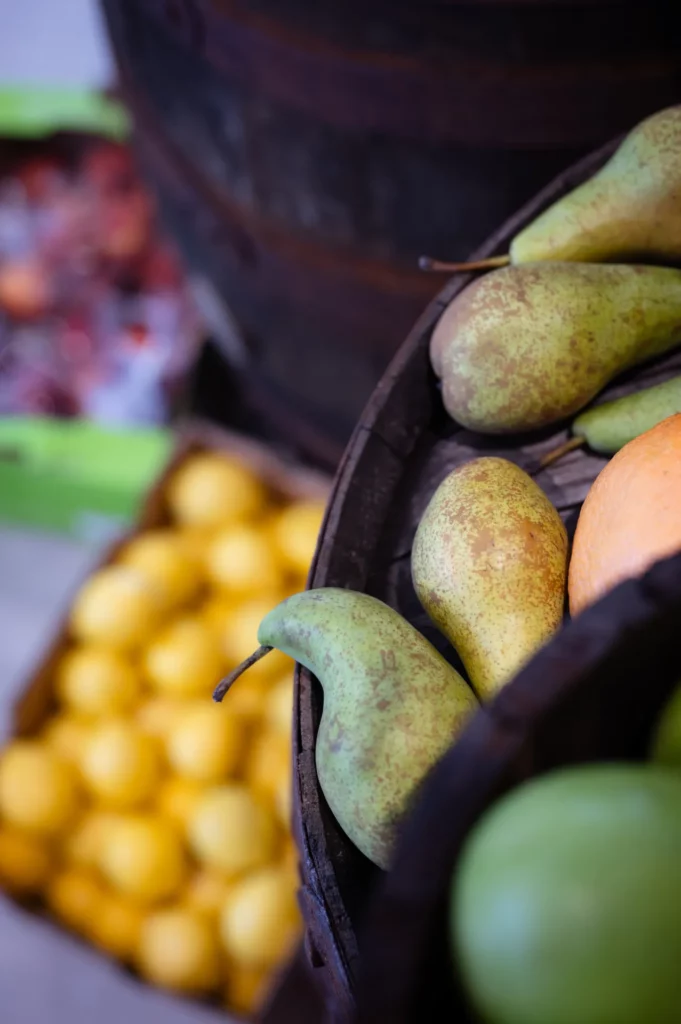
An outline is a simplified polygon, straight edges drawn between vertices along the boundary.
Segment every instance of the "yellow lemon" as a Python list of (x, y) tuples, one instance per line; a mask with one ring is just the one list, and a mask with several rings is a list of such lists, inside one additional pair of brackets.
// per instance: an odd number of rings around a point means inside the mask
[(50, 857), (48, 849), (37, 837), (9, 827), (0, 827), (0, 885), (6, 890), (17, 895), (36, 893), (44, 887), (50, 873)]
[(132, 665), (117, 652), (101, 647), (83, 646), (72, 649), (61, 659), (56, 672), (56, 691), (58, 697), (66, 707), (76, 715), (97, 716), (127, 712), (134, 706), (140, 695), (140, 680)]
[(69, 712), (59, 712), (47, 722), (41, 734), (43, 741), (62, 759), (78, 766), (80, 762), (84, 748), (90, 734), (90, 723), (86, 720)]
[(189, 779), (173, 775), (164, 782), (159, 790), (157, 800), (157, 808), (159, 813), (171, 821), (184, 832), (192, 815), (203, 795), (204, 789), (197, 783)]
[[(227, 661), (227, 670), (235, 667), (253, 653), (258, 647), (257, 633), (261, 620), (279, 603), (280, 595), (250, 600), (237, 607), (221, 634), (222, 648)], [(248, 672), (249, 676), (257, 676), (269, 681), (281, 676), (286, 671), (292, 671), (294, 663), (292, 659), (277, 650), (273, 650), (250, 668)]]
[(271, 969), (267, 967), (240, 965), (235, 965), (229, 972), (225, 998), (225, 1007), (240, 1015), (252, 1017), (265, 1001), (272, 974)]
[(245, 786), (237, 784), (229, 784), (208, 790), (196, 809), (189, 823), (188, 836), (190, 844), (197, 858), (204, 864), (221, 870), (229, 877), (254, 868), (273, 859), (276, 851), (278, 836), (276, 823), (270, 810), (255, 799)]
[(248, 752), (245, 768), (245, 780), (255, 793), (261, 797), (275, 802), (280, 783), (290, 786), (291, 772), (291, 742), (289, 737), (282, 733), (264, 730), (255, 739)]
[(226, 953), (238, 963), (267, 966), (280, 963), (289, 953), (301, 930), (301, 922), (293, 884), (289, 873), (277, 866), (269, 866), (251, 874), (236, 883), (228, 895), (220, 917), (220, 935)]
[(101, 869), (112, 886), (123, 894), (146, 903), (151, 903), (166, 899), (178, 892), (182, 885), (186, 874), (186, 863), (181, 840), (174, 826), (159, 816), (134, 816), (120, 821), (109, 833), (107, 843), (101, 854)]
[(190, 878), (185, 891), (184, 900), (187, 906), (211, 919), (216, 920), (226, 899), (229, 889), (229, 884), (223, 875), (215, 869), (204, 868), (196, 871), (194, 875)]
[(166, 608), (175, 608), (189, 602), (197, 595), (201, 585), (201, 567), (199, 561), (191, 553), (185, 541), (176, 532), (169, 530), (153, 530), (142, 534), (134, 539), (124, 548), (119, 557), (122, 564), (130, 566), (138, 571), (162, 597)]
[(202, 916), (188, 909), (178, 907), (160, 910), (148, 916), (142, 926), (137, 961), (141, 974), (152, 983), (177, 991), (191, 993), (208, 993), (217, 986), (219, 979), (219, 949), (213, 928)]
[(171, 765), (179, 774), (201, 782), (220, 782), (233, 773), (239, 761), (242, 747), (242, 727), (238, 719), (230, 713), (229, 709), (211, 702), (197, 702), (171, 730), (168, 739), (167, 752)]
[(115, 894), (106, 893), (102, 897), (90, 930), (90, 936), (95, 944), (105, 952), (123, 961), (132, 961), (138, 949), (144, 917), (144, 912), (138, 903)]
[(307, 575), (315, 550), (325, 510), (325, 504), (315, 501), (296, 501), (278, 513), (272, 524), (272, 534), (280, 559), (290, 572), (303, 576)]
[(160, 740), (164, 741), (176, 722), (180, 720), (186, 709), (187, 702), (182, 699), (163, 696), (152, 696), (142, 701), (134, 714), (134, 722), (141, 731)]
[(207, 624), (198, 617), (187, 617), (176, 621), (159, 634), (146, 650), (144, 658), (144, 667), (150, 683), (162, 694), (177, 697), (209, 697), (220, 678), (224, 665), (224, 659), (213, 632)]
[(76, 639), (122, 650), (128, 650), (141, 646), (157, 628), (161, 612), (160, 596), (151, 588), (143, 575), (131, 567), (119, 565), (111, 565), (99, 570), (83, 585), (72, 606), (70, 619), (71, 631)]
[(122, 809), (137, 806), (149, 801), (157, 789), (161, 774), (161, 764), (156, 741), (136, 728), (132, 723), (122, 720), (111, 720), (94, 729), (85, 749), (81, 769), (86, 786), (94, 796), (109, 806)]
[(208, 527), (251, 517), (259, 512), (265, 503), (266, 497), (262, 483), (240, 462), (221, 455), (210, 453), (194, 456), (178, 469), (170, 480), (167, 492), (167, 498), (171, 511), (179, 524)]
[(53, 877), (46, 890), (46, 900), (50, 909), (57, 918), (68, 927), (81, 934), (89, 936), (92, 934), (92, 925), (98, 914), (104, 895), (104, 890), (94, 874), (86, 870), (74, 867), (66, 869)]
[(71, 824), (79, 806), (79, 790), (74, 769), (40, 741), (18, 740), (10, 744), (4, 751), (0, 760), (0, 812), (8, 822), (20, 828), (43, 834), (57, 833)]
[(206, 559), (207, 571), (212, 582), (228, 594), (235, 596), (247, 596), (276, 590), (282, 585), (281, 574), (266, 532), (245, 523), (231, 526), (217, 533), (207, 552)]
[(87, 868), (95, 868), (99, 865), (103, 849), (110, 831), (119, 819), (117, 815), (102, 811), (90, 811), (68, 832), (61, 850), (66, 861), (72, 864)]
[(288, 672), (275, 682), (268, 693), (265, 720), (269, 728), (274, 732), (290, 736), (292, 728), (293, 702), (293, 681), (292, 672)]

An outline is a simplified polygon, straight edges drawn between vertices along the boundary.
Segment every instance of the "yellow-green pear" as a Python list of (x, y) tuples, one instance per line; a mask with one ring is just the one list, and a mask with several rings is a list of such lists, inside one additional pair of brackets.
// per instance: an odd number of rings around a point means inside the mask
[(567, 569), (567, 533), (557, 511), (537, 484), (518, 466), (502, 458), (486, 457), (473, 460), (450, 473), (435, 491), (418, 526), (412, 550), (412, 576), (417, 595), (428, 615), (453, 645), (462, 660), (474, 689), (482, 701), (490, 700), (562, 623)]
[(577, 413), (616, 375), (681, 343), (681, 270), (652, 266), (544, 262), (503, 268), (481, 277), (458, 294), (444, 312), (433, 333), (430, 346), (431, 364), (442, 381), (443, 404), (453, 418), (467, 427), (486, 433), (516, 432), (541, 427)]
[(632, 130), (612, 157), (594, 177), (560, 199), (514, 238), (510, 250), (511, 262), (516, 264), (545, 260), (615, 262), (636, 259), (646, 262), (677, 262), (681, 260), (681, 106), (674, 106), (649, 117)]

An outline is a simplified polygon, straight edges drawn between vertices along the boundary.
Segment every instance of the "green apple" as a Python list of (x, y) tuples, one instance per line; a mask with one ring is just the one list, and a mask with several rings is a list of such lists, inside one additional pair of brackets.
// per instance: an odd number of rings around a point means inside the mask
[(678, 1024), (681, 1019), (681, 775), (668, 769), (646, 765), (614, 764), (573, 767), (534, 780), (501, 799), (480, 821), (468, 839), (453, 882), (450, 913), (451, 934), (456, 966), (473, 1007), (487, 1024)]

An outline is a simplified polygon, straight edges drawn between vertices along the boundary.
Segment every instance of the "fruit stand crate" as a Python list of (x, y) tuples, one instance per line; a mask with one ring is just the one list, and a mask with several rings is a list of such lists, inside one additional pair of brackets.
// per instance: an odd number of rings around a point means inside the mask
[[(174, 450), (163, 472), (147, 495), (133, 528), (109, 547), (97, 565), (91, 568), (88, 575), (113, 562), (123, 547), (146, 530), (166, 526), (170, 520), (165, 496), (168, 481), (181, 466), (195, 455), (208, 452), (223, 453), (242, 462), (267, 485), (274, 496), (285, 500), (305, 498), (324, 501), (328, 493), (328, 479), (323, 475), (288, 461), (256, 441), (201, 421), (185, 421), (178, 430)], [(54, 670), (69, 642), (68, 614), (66, 615), (30, 674), (13, 709), (10, 721), (10, 733), (16, 737), (27, 737), (36, 733), (55, 710)], [(312, 981), (305, 957), (298, 951), (288, 966), (277, 975), (258, 1017), (269, 1024), (285, 1024), (303, 1019), (317, 1019), (321, 1011), (321, 1002), (317, 987)], [(29, 913), (44, 914), (42, 902), (35, 900), (16, 900), (8, 897)], [(78, 984), (87, 987), (87, 962), (85, 957)], [(45, 922), (56, 931), (62, 930), (51, 918)], [(5, 994), (11, 1006), (11, 991)], [(16, 984), (24, 984), (19, 977)]]
[[(427, 1012), (436, 1005), (452, 1014), (448, 1019), (468, 1020), (461, 999), (445, 981), (442, 953), (442, 914), (434, 908), (443, 895), (461, 833), (503, 787), (561, 761), (601, 758), (636, 750), (672, 686), (667, 633), (669, 608), (677, 615), (681, 586), (678, 561), (647, 582), (628, 585), (560, 634), (495, 703), (483, 708), (445, 761), (452, 764), (451, 802), (439, 795), (438, 810), (443, 820), (433, 842), (443, 841), (442, 856), (431, 862), (425, 845), (408, 826), (403, 856), (387, 877), (362, 856), (337, 825), (317, 781), (314, 754), (322, 707), (322, 689), (308, 670), (296, 670), (295, 716), (298, 769), (294, 792), (294, 819), (303, 869), (303, 896), (308, 928), (308, 951), (334, 995), (336, 1019), (344, 1022), (355, 1015), (358, 979), (362, 980), (362, 1019), (373, 1023), (442, 1019)], [(343, 587), (374, 595), (402, 614), (449, 660), (456, 655), (422, 610), (411, 580), (410, 555), (415, 529), (436, 487), (453, 468), (482, 454), (508, 458), (534, 477), (560, 514), (571, 538), (587, 490), (607, 460), (589, 451), (574, 451), (561, 462), (541, 469), (540, 459), (567, 439), (565, 423), (527, 435), (483, 436), (460, 427), (446, 415), (429, 358), (429, 338), (445, 307), (475, 279), (463, 274), (451, 280), (425, 310), (378, 385), (353, 434), (337, 474), (310, 579), (311, 587)], [(507, 254), (512, 238), (544, 209), (593, 175), (617, 149), (618, 139), (563, 173), (486, 242), (471, 259)], [(624, 675), (619, 740), (603, 727), (604, 701), (614, 700), (612, 672), (626, 668), (625, 652), (640, 668), (641, 646), (659, 633), (660, 676), (635, 716), (633, 669)], [(664, 380), (681, 371), (681, 353), (677, 351), (618, 378), (599, 395), (600, 402)], [(556, 744), (554, 759), (539, 753), (561, 733), (560, 724), (546, 724), (572, 699), (586, 716), (571, 748)], [(431, 961), (442, 970), (426, 974), (433, 986), (431, 1003), (419, 971), (435, 948)], [(544, 673), (544, 703), (534, 699), (530, 683)], [(371, 927), (361, 943), (372, 899), (382, 890)], [(599, 678), (590, 700), (581, 687), (581, 680)], [(431, 797), (413, 817), (418, 822), (435, 805)], [(625, 633), (632, 627), (635, 659)], [(429, 902), (418, 907), (419, 891)]]

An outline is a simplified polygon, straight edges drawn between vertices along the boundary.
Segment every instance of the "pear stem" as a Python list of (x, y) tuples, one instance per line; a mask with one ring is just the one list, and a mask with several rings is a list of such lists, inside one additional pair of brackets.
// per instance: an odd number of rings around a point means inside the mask
[(583, 437), (572, 437), (563, 444), (559, 446), (542, 457), (539, 463), (539, 468), (542, 469), (552, 464), (567, 453), (580, 447), (585, 443), (586, 439)]
[(492, 269), (507, 266), (510, 262), (510, 255), (503, 255), (470, 262), (453, 262), (443, 261), (426, 256), (421, 256), (418, 261), (418, 266), (422, 271), (435, 272), (446, 272), (450, 273), (467, 272)]
[(262, 645), (252, 654), (220, 681), (213, 693), (213, 700), (218, 703), (222, 701), (225, 695), (237, 679), (248, 669), (266, 655), (273, 650), (273, 646)]

